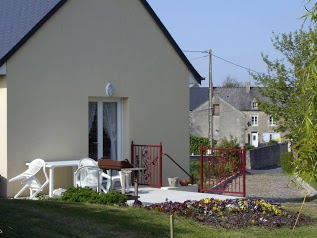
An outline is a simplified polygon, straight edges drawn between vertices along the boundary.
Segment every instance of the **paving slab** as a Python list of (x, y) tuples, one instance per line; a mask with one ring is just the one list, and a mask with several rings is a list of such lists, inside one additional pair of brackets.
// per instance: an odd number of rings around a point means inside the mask
[[(234, 199), (239, 197), (235, 196), (230, 196), (213, 194), (205, 193), (192, 192), (186, 191), (181, 191), (169, 190), (151, 187), (144, 186), (140, 186), (138, 192), (139, 190), (139, 201), (141, 201), (143, 205), (151, 204), (156, 203), (162, 203), (166, 201), (179, 202), (183, 202), (187, 200), (199, 200), (207, 198), (211, 198), (223, 200), (230, 199)], [(129, 200), (128, 203), (129, 205), (133, 204), (134, 200)]]

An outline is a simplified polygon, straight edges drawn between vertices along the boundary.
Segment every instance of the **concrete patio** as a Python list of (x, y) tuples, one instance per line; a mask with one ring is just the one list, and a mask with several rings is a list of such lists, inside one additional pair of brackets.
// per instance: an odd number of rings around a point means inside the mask
[[(182, 191), (163, 189), (145, 186), (140, 186), (138, 190), (139, 192), (139, 201), (141, 201), (143, 205), (151, 204), (156, 203), (161, 203), (167, 201), (165, 200), (176, 202), (183, 202), (187, 200), (199, 200), (205, 198), (213, 198), (223, 200), (228, 199), (232, 199), (239, 198), (236, 196), (229, 196), (213, 194), (205, 193), (192, 192), (186, 191)], [(128, 200), (128, 204), (131, 205), (133, 204), (134, 200)], [(130, 191), (134, 191), (133, 187)]]

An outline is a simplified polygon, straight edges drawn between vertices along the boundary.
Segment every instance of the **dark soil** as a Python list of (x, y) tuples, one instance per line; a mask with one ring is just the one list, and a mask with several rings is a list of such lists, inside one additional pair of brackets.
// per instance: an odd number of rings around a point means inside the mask
[[(259, 227), (272, 230), (283, 227), (293, 227), (299, 214), (297, 213), (283, 209), (280, 204), (275, 203), (271, 201), (266, 201), (262, 199), (246, 199), (242, 198), (240, 199), (228, 199), (224, 201), (215, 199), (203, 199), (199, 201), (194, 201), (188, 200), (183, 203), (177, 202), (167, 201), (163, 203), (159, 203), (148, 205), (144, 207), (149, 210), (162, 212), (195, 219), (205, 225), (218, 228), (235, 229), (239, 229), (249, 227)], [(298, 217), (297, 226), (304, 226), (316, 224), (317, 221), (304, 214), (302, 214)]]
[[(286, 212), (288, 213), (281, 216), (276, 216), (268, 215), (259, 217), (259, 215), (249, 213), (229, 214), (231, 213), (226, 214), (222, 217), (215, 217), (211, 216), (205, 218), (207, 219), (203, 222), (206, 225), (214, 227), (230, 229), (237, 229), (249, 227), (254, 226), (272, 230), (283, 227), (287, 227), (292, 228), (297, 220), (298, 213), (290, 212)], [(316, 221), (308, 216), (301, 214), (297, 223), (297, 226), (306, 226), (316, 224)]]

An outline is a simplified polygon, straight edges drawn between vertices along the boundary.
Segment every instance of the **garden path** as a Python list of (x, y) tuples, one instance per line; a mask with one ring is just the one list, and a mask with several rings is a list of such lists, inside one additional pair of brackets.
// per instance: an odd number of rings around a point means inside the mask
[(282, 173), (281, 170), (273, 169), (274, 170), (256, 171), (249, 171), (246, 176), (246, 196), (252, 198), (262, 198), (279, 202), (298, 202), (302, 201), (307, 191), (295, 182), (295, 178), (289, 175)]

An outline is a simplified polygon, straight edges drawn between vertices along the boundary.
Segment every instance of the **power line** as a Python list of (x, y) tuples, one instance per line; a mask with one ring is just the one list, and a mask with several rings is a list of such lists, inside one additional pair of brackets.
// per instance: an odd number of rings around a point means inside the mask
[(203, 56), (195, 58), (190, 59), (190, 60), (194, 60), (207, 57), (209, 55), (204, 55), (206, 56)]
[(208, 51), (206, 50), (202, 51), (194, 50), (196, 51), (188, 50), (183, 50), (183, 52), (187, 52), (196, 53), (208, 53)]
[(254, 72), (258, 74), (262, 74), (254, 70), (251, 70), (251, 69), (237, 64), (225, 59), (220, 57), (213, 54), (212, 56), (214, 56), (214, 57), (224, 61), (231, 64), (236, 66), (247, 70), (250, 71)]
[[(255, 72), (253, 73), (261, 74), (261, 73), (251, 69), (235, 63), (221, 57), (216, 55), (212, 54), (212, 56), (219, 59), (224, 61), (228, 63), (244, 69), (250, 72)], [(208, 53), (208, 51), (204, 50), (183, 50), (183, 52), (198, 53)], [(194, 60), (202, 58), (209, 56), (207, 55), (204, 56), (191, 59), (189, 60)]]

